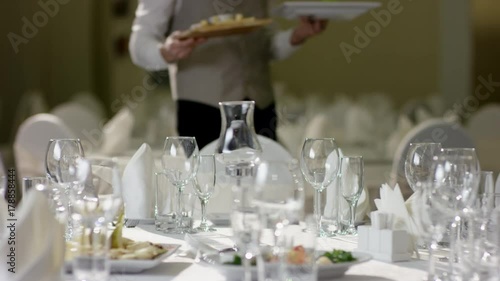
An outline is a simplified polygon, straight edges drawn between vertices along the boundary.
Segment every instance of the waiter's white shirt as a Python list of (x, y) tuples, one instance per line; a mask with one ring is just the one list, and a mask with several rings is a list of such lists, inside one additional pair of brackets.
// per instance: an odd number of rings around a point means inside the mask
[[(160, 48), (163, 44), (165, 40), (165, 34), (171, 14), (176, 14), (172, 11), (175, 0), (139, 0), (139, 4), (136, 12), (136, 16), (133, 24), (129, 47), (132, 59), (135, 64), (149, 71), (163, 70), (168, 68), (169, 64), (165, 62), (160, 52)], [(290, 45), (290, 38), (293, 30), (277, 32), (274, 36), (272, 42), (272, 50), (273, 58), (278, 60), (286, 58), (294, 52), (298, 47)], [(180, 0), (176, 2), (180, 5)]]

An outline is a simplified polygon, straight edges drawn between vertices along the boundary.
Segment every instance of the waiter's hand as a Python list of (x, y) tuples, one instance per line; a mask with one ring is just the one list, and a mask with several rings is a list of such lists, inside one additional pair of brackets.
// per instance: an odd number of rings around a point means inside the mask
[(168, 37), (163, 45), (160, 49), (161, 54), (167, 63), (174, 63), (189, 56), (191, 54), (195, 47), (205, 42), (207, 40), (204, 38), (195, 38), (197, 39), (192, 38), (183, 40), (177, 39), (180, 33), (179, 31), (175, 31)]
[(321, 33), (326, 29), (329, 20), (321, 20), (315, 19), (311, 17), (301, 17), (299, 25), (294, 30), (290, 39), (290, 43), (293, 45), (299, 45), (305, 42), (309, 38)]

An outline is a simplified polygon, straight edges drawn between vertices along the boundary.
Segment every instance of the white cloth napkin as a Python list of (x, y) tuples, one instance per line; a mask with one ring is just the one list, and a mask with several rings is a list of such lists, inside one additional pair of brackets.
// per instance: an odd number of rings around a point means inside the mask
[(412, 216), (411, 208), (413, 197), (410, 197), (405, 203), (405, 201), (398, 184), (392, 189), (388, 184), (383, 184), (380, 189), (380, 199), (375, 199), (374, 201), (377, 208), (380, 212), (389, 214), (393, 217), (392, 226), (388, 226), (393, 230), (406, 230), (412, 239), (412, 243), (416, 248), (416, 244), (420, 235), (418, 228)]
[(154, 163), (152, 151), (148, 144), (144, 143), (133, 156), (125, 168), (122, 178), (123, 192), (123, 197), (125, 205), (125, 217), (129, 219), (144, 219), (153, 218), (153, 212), (155, 200), (153, 181), (154, 169)]
[[(16, 232), (15, 239), (15, 246), (11, 241), (6, 239), (10, 234), (10, 230), (5, 234), (0, 242), (0, 251), (3, 257), (0, 263), (0, 280), (21, 281), (57, 281), (62, 280), (62, 276), (61, 272), (64, 262), (65, 245), (64, 234), (64, 226), (55, 219), (51, 211), (46, 198), (42, 193), (35, 190), (31, 190), (26, 193), (20, 206), (16, 210), (17, 221), (13, 222), (8, 221), (7, 224), (15, 223)], [(11, 247), (15, 247), (15, 275), (8, 271), (10, 267), (6, 260), (6, 255), (11, 252)]]
[(100, 153), (104, 155), (115, 155), (123, 152), (128, 149), (131, 138), (132, 131), (134, 124), (134, 117), (131, 111), (127, 108), (123, 108), (109, 121), (105, 125), (103, 129), (103, 140), (102, 145), (100, 149)]

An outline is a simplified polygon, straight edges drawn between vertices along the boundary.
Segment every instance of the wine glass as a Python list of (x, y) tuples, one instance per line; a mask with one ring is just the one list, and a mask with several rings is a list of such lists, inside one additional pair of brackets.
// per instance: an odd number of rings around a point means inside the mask
[(302, 148), (300, 162), (300, 167), (306, 181), (310, 183), (315, 190), (314, 203), (314, 213), (317, 223), (317, 232), (319, 236), (326, 236), (326, 234), (321, 227), (322, 216), (321, 207), (321, 198), (322, 192), (334, 179), (337, 174), (339, 167), (339, 149), (334, 139), (330, 138), (317, 139), (311, 138), (306, 138)]
[(433, 186), (427, 182), (417, 182), (416, 185), (415, 197), (411, 206), (414, 220), (420, 236), (424, 241), (423, 242), (427, 245), (429, 254), (429, 260), (427, 281), (436, 281), (441, 280), (436, 274), (435, 266), (434, 251), (438, 246), (438, 242), (442, 240), (444, 232), (446, 231), (446, 222), (450, 217), (450, 212), (440, 212), (440, 208), (436, 208), (436, 205), (439, 204), (440, 199), (433, 195)]
[(456, 271), (454, 265), (456, 257), (461, 261), (462, 249), (462, 221), (468, 209), (475, 201), (477, 194), (479, 179), (479, 173), (477, 159), (471, 155), (441, 154), (434, 157), (432, 172), (430, 179), (432, 186), (432, 197), (435, 202), (435, 206), (442, 213), (446, 213), (448, 218), (451, 218), (449, 222), (451, 227), (450, 240), (450, 248), (449, 271), (452, 276), (460, 275)]
[(441, 143), (411, 143), (408, 151), (405, 163), (405, 175), (409, 185), (411, 189), (415, 192), (417, 187), (417, 183), (427, 181), (431, 173), (433, 157), (441, 152)]
[(346, 234), (354, 235), (358, 234), (355, 227), (355, 222), (356, 206), (360, 196), (363, 190), (364, 162), (362, 156), (353, 156), (351, 157), (342, 157), (339, 171), (340, 181), (340, 187), (341, 193), (343, 197), (347, 202), (349, 206), (349, 220), (347, 229), (345, 231)]
[(255, 182), (254, 186), (255, 190), (254, 202), (260, 213), (267, 222), (268, 226), (274, 228), (275, 243), (276, 248), (279, 236), (283, 228), (291, 221), (296, 219), (304, 204), (304, 197), (303, 188), (297, 182), (294, 173), (292, 163), (281, 161), (266, 161), (259, 164), (256, 171)]
[(182, 226), (182, 194), (185, 187), (195, 176), (197, 172), (199, 164), (199, 151), (195, 137), (167, 137), (165, 141), (162, 157), (162, 162), (163, 168), (169, 180), (177, 189), (176, 200), (177, 198), (177, 208), (176, 212), (177, 216), (176, 222), (177, 226), (174, 232), (180, 234), (190, 231)]
[(198, 170), (194, 179), (194, 183), (195, 191), (201, 203), (201, 221), (200, 226), (195, 230), (203, 232), (212, 232), (216, 230), (210, 226), (207, 222), (206, 213), (206, 208), (207, 204), (213, 193), (215, 188), (216, 176), (216, 170), (215, 159), (214, 155), (200, 155), (199, 160), (199, 165)]
[(64, 157), (69, 158), (84, 157), (83, 147), (79, 139), (50, 139), (46, 153), (45, 161), (45, 165), (47, 177), (53, 181), (58, 182), (57, 176), (59, 165), (60, 160), (64, 158)]

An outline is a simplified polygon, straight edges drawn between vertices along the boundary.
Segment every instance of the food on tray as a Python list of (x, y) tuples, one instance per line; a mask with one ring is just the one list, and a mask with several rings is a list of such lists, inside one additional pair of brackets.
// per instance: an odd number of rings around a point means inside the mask
[(203, 20), (196, 24), (192, 25), (191, 30), (200, 30), (209, 29), (212, 27), (230, 26), (232, 25), (237, 26), (248, 23), (253, 23), (256, 19), (253, 17), (245, 17), (241, 14), (232, 15), (230, 14), (223, 15), (218, 15), (211, 17), (207, 20)]

